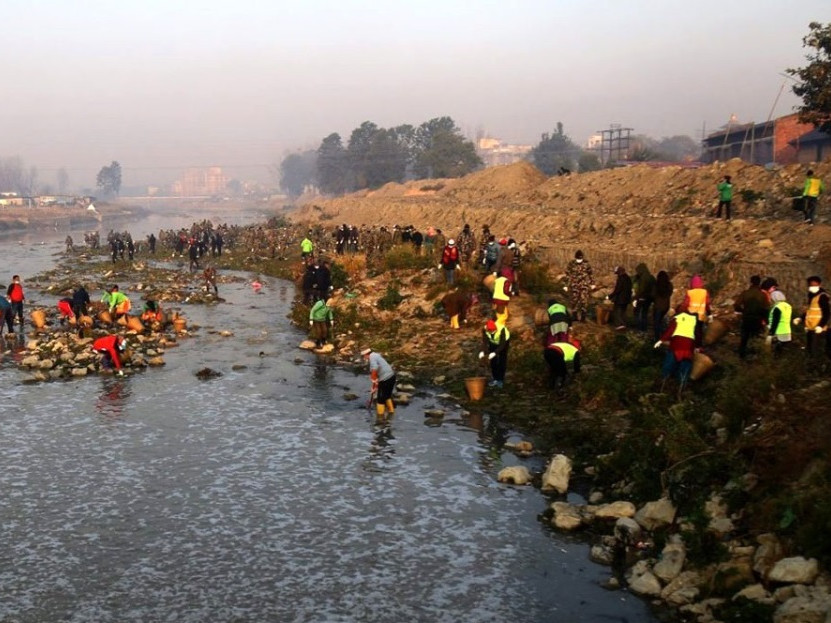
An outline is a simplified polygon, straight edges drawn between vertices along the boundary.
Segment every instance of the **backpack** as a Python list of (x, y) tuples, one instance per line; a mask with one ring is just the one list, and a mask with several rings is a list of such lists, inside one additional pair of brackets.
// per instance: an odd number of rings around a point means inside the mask
[(493, 242), (489, 242), (486, 249), (485, 258), (487, 262), (496, 262), (498, 258), (498, 254), (499, 250), (497, 244)]

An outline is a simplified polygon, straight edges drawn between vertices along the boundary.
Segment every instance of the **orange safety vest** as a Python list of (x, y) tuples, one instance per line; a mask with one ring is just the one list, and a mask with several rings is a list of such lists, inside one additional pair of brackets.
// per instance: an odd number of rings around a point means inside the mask
[(819, 326), (821, 321), (822, 313), (819, 302), (820, 298), (824, 296), (828, 297), (828, 292), (820, 292), (811, 299), (805, 318), (805, 329), (812, 330)]
[(689, 314), (697, 315), (700, 321), (705, 322), (707, 318), (707, 298), (708, 294), (705, 288), (696, 288), (694, 289), (690, 289), (687, 294), (689, 299), (688, 310)]

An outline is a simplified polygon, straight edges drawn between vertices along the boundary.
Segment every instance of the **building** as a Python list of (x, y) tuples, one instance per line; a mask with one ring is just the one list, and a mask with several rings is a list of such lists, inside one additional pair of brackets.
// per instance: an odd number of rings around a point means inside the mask
[(817, 129), (813, 129), (791, 141), (797, 152), (797, 161), (802, 164), (807, 164), (821, 161), (831, 158), (831, 134), (821, 131)]
[(486, 167), (501, 165), (512, 164), (528, 158), (532, 149), (532, 145), (514, 145), (505, 143), (496, 138), (485, 137), (477, 139), (476, 150)]
[(221, 167), (209, 167), (207, 168), (193, 168), (187, 169), (181, 179), (174, 182), (172, 186), (172, 194), (181, 197), (208, 196), (222, 196), (226, 194), (226, 189), (229, 179), (224, 175)]
[(781, 164), (793, 164), (799, 162), (796, 140), (813, 130), (813, 125), (800, 122), (796, 113), (761, 123), (750, 123), (742, 124), (731, 122), (724, 128), (707, 136), (702, 142), (703, 151), (702, 160), (706, 162), (724, 161), (734, 158), (739, 158), (747, 163), (763, 165), (770, 163)]

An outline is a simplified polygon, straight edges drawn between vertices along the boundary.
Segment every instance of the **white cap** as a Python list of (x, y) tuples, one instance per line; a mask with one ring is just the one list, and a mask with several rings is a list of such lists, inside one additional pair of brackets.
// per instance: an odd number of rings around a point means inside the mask
[(361, 356), (365, 356), (369, 355), (372, 351), (372, 349), (371, 348), (367, 348), (360, 352)]
[(452, 246), (455, 245), (455, 240), (453, 239), (449, 239), (448, 241), (448, 245)]

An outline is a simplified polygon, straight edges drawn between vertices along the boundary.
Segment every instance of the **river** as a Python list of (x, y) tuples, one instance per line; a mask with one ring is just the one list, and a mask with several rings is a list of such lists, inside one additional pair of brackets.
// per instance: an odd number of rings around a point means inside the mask
[[(0, 365), (0, 396), (7, 405), (0, 420), (0, 622), (295, 621), (655, 622), (646, 604), (625, 591), (609, 592), (601, 587), (610, 571), (589, 561), (587, 544), (554, 532), (537, 520), (547, 501), (537, 490), (498, 484), (498, 469), (521, 460), (496, 450), (492, 435), (502, 429), (497, 416), (486, 413), (465, 414), (459, 405), (439, 399), (440, 387), (420, 387), (409, 406), (400, 407), (388, 427), (377, 425), (363, 403), (369, 383), (365, 374), (355, 375), (295, 348), (303, 336), (286, 320), (294, 293), (290, 283), (267, 279), (258, 296), (244, 283), (220, 284), (221, 305), (184, 307), (190, 323), (202, 326), (197, 336), (166, 352), (167, 366), (122, 378), (96, 377), (25, 386), (7, 351)], [(53, 264), (66, 232), (0, 243), (0, 252), (25, 279)], [(202, 382), (193, 374), (205, 365), (221, 372), (222, 377)], [(442, 421), (424, 420), (423, 411), (434, 406), (448, 410)], [(134, 233), (159, 229), (148, 222), (129, 226)], [(234, 337), (222, 337), (212, 330), (233, 330)], [(541, 469), (540, 460), (529, 460), (530, 469)], [(362, 397), (347, 401), (349, 391)]]

